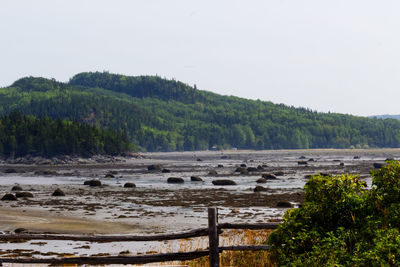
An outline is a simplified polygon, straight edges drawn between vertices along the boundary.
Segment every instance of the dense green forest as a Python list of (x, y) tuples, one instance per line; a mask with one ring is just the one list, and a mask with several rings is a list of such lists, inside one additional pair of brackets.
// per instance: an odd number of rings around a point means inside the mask
[(58, 119), (54, 120), (48, 117), (37, 118), (31, 115), (22, 115), (18, 112), (12, 112), (10, 115), (0, 117), (0, 155), (7, 157), (18, 157), (28, 155), (33, 155), (52, 156), (65, 154), (74, 155), (88, 156), (96, 154), (104, 154), (117, 155), (130, 149), (130, 143), (127, 136), (124, 132), (111, 130), (102, 130), (90, 125)]
[(50, 79), (29, 77), (20, 79), (8, 87), (0, 89), (0, 114), (7, 114), (14, 110), (18, 110), (22, 113), (40, 117), (47, 116), (87, 123), (100, 127), (106, 127), (127, 132), (131, 141), (141, 150), (154, 151), (198, 150), (214, 148), (267, 149), (324, 148), (335, 148), (400, 147), (400, 121), (392, 119), (378, 119), (331, 113), (320, 113), (307, 109), (290, 107), (286, 105), (257, 100), (249, 100), (232, 96), (224, 96), (201, 90), (178, 81), (165, 79), (157, 76), (142, 76), (132, 77), (102, 72), (76, 74), (67, 84)]

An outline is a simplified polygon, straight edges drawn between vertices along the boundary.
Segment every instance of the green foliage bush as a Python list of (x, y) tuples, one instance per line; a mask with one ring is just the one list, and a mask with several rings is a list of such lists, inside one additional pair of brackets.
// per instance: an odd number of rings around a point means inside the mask
[(373, 178), (371, 190), (367, 190), (364, 182), (360, 181), (356, 175), (340, 175), (332, 177), (314, 176), (308, 181), (305, 187), (306, 195), (304, 204), (300, 208), (288, 210), (284, 216), (284, 220), (277, 230), (270, 235), (268, 241), (271, 247), (271, 259), (282, 266), (400, 266), (400, 162), (391, 162), (377, 171), (370, 171)]

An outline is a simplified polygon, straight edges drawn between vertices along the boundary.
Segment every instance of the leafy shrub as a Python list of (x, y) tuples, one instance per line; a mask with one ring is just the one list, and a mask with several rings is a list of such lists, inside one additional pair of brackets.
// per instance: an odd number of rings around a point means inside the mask
[(370, 171), (373, 178), (372, 190), (366, 190), (365, 183), (361, 181), (354, 175), (340, 175), (332, 177), (314, 176), (309, 180), (305, 187), (306, 196), (303, 206), (297, 209), (288, 210), (284, 216), (284, 220), (277, 230), (270, 235), (268, 241), (271, 247), (271, 260), (276, 262), (280, 265), (307, 266), (400, 266), (400, 162), (391, 161), (387, 166), (383, 166), (379, 171)]

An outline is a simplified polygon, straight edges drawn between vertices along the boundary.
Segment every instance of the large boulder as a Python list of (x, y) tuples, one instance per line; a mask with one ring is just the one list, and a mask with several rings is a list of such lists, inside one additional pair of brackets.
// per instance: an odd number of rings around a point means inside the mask
[(152, 164), (154, 165), (150, 165), (146, 168), (150, 171), (161, 171), (162, 169), (162, 167), (161, 166), (157, 164)]
[(15, 194), (16, 198), (30, 198), (34, 197), (32, 193), (30, 192), (18, 192)]
[(191, 181), (194, 182), (202, 182), (203, 180), (203, 179), (197, 176), (191, 176)]
[(17, 199), (17, 197), (15, 195), (8, 193), (4, 195), (1, 199), (3, 201), (16, 201)]
[(236, 182), (235, 182), (231, 180), (226, 179), (223, 179), (219, 180), (213, 180), (212, 183), (214, 185), (222, 186), (237, 185)]
[(65, 196), (65, 194), (61, 189), (57, 188), (52, 194), (52, 196)]
[(134, 188), (137, 186), (135, 184), (131, 182), (128, 182), (124, 184), (124, 188)]
[(173, 183), (175, 184), (184, 183), (184, 179), (179, 177), (171, 177), (167, 179), (167, 183)]

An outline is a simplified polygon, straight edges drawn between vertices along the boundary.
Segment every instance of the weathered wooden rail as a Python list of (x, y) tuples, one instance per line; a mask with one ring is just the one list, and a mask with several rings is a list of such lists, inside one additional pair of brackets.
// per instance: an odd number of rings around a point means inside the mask
[(109, 236), (71, 235), (41, 234), (0, 234), (0, 240), (4, 241), (15, 240), (65, 240), (78, 241), (101, 242), (118, 242), (141, 241), (160, 241), (199, 237), (205, 236), (209, 236), (209, 246), (208, 250), (204, 250), (187, 252), (165, 253), (149, 255), (129, 256), (112, 256), (90, 257), (41, 258), (10, 258), (0, 257), (0, 263), (13, 263), (50, 264), (54, 265), (63, 264), (143, 264), (155, 262), (179, 261), (191, 260), (209, 255), (210, 267), (219, 267), (219, 253), (226, 250), (250, 250), (254, 251), (263, 250), (267, 250), (270, 248), (264, 245), (254, 246), (227, 246), (219, 247), (219, 234), (225, 229), (249, 229), (253, 230), (264, 229), (276, 229), (279, 224), (275, 223), (239, 224), (224, 223), (218, 224), (218, 213), (217, 208), (208, 208), (208, 228), (204, 228), (196, 229), (184, 232), (167, 234), (160, 234), (148, 236), (117, 236), (107, 235)]

